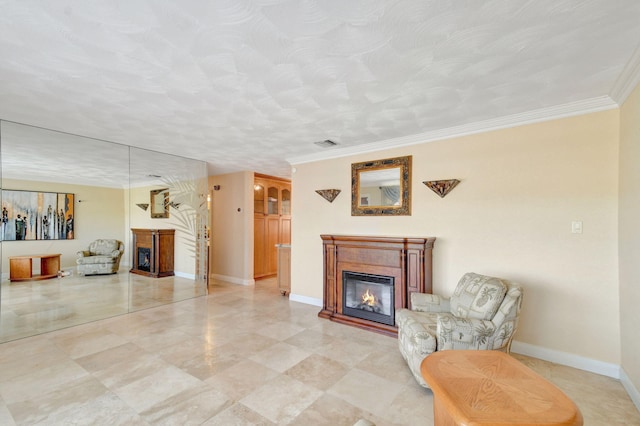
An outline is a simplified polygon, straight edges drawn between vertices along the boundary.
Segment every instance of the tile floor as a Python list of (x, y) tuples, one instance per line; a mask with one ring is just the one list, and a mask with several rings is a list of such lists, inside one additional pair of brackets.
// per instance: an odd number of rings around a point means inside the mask
[(3, 280), (0, 286), (0, 342), (13, 340), (84, 323), (191, 298), (206, 294), (206, 284), (197, 282), (192, 279), (177, 277), (152, 278), (129, 273), (127, 268), (122, 268), (119, 273), (111, 275), (80, 276), (76, 274), (58, 279), (12, 282), (7, 279)]
[[(164, 425), (352, 425), (361, 418), (379, 425), (433, 425), (432, 393), (416, 384), (399, 354), (396, 339), (317, 318), (318, 307), (288, 301), (277, 292), (274, 280), (264, 280), (252, 287), (213, 282), (209, 295), (5, 343), (0, 345), (0, 424)], [(561, 388), (580, 406), (586, 425), (640, 425), (640, 415), (617, 380), (527, 357), (515, 356)]]

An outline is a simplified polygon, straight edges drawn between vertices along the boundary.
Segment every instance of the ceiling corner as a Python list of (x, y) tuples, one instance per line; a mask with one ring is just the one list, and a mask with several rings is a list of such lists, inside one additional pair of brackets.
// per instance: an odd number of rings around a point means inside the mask
[(640, 44), (639, 44), (628, 61), (623, 70), (615, 82), (610, 92), (610, 96), (620, 107), (624, 102), (638, 84), (640, 84)]

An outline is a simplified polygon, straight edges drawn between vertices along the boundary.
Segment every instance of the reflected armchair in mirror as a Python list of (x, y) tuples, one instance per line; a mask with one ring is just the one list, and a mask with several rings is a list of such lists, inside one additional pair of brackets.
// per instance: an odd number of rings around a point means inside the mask
[(77, 271), (79, 275), (113, 274), (118, 272), (121, 257), (124, 251), (124, 244), (118, 240), (112, 239), (99, 239), (92, 242), (87, 250), (77, 252)]

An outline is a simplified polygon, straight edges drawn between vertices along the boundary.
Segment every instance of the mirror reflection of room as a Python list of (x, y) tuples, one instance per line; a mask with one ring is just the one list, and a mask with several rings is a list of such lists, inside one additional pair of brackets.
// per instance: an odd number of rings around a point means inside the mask
[[(206, 192), (207, 170), (204, 162), (65, 133), (10, 122), (0, 121), (3, 206), (3, 231), (0, 291), (0, 342), (8, 341), (206, 294), (205, 258), (196, 254), (205, 251), (204, 234), (196, 232), (207, 220), (206, 204), (200, 199)], [(178, 238), (173, 249), (175, 275), (157, 278), (132, 274), (131, 228), (159, 228), (174, 229)], [(163, 187), (179, 208), (170, 207), (171, 217), (154, 219), (148, 205), (150, 191)], [(149, 268), (155, 260), (149, 257)]]
[(400, 180), (401, 176), (399, 167), (370, 171), (362, 171), (359, 173), (360, 185), (360, 196), (359, 198), (361, 206), (400, 206), (402, 201), (402, 195), (400, 187)]

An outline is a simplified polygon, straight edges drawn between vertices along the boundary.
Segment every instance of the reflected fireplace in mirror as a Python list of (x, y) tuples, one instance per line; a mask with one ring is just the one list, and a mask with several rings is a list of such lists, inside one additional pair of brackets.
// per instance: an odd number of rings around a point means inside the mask
[(347, 271), (343, 271), (342, 284), (343, 282), (343, 303), (342, 310), (344, 315), (355, 317), (393, 326), (395, 322), (394, 293), (394, 277), (369, 274)]
[(142, 271), (151, 272), (151, 249), (147, 248), (139, 247), (138, 250), (138, 264), (137, 268)]

